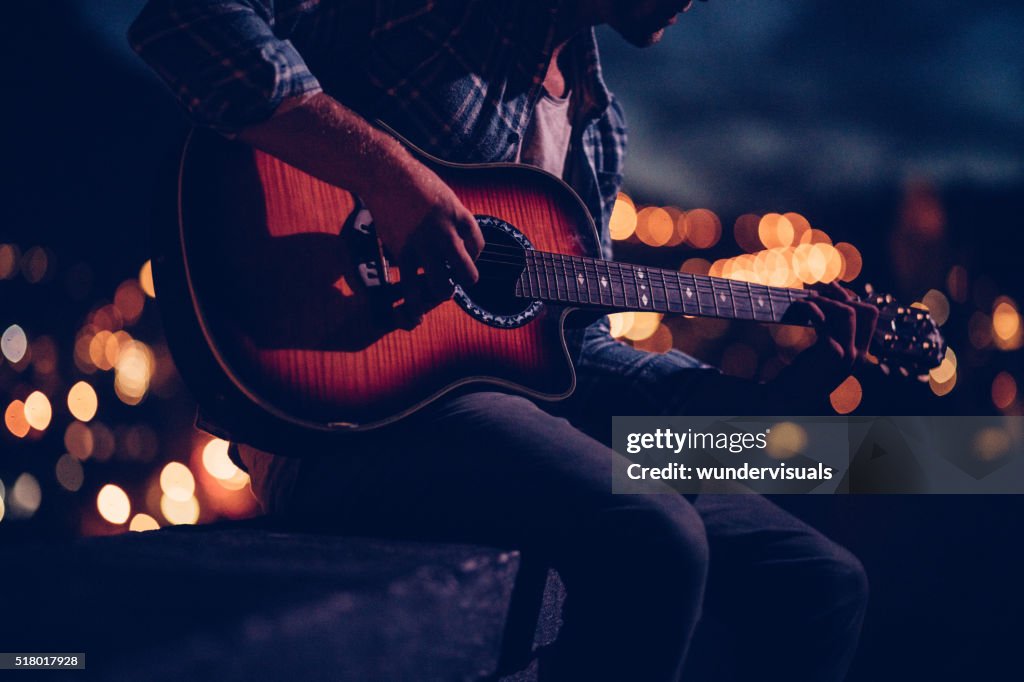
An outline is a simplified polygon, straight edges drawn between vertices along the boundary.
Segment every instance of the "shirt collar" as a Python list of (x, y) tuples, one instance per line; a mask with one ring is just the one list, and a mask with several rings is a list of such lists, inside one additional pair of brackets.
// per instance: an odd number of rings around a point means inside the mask
[(609, 106), (611, 97), (603, 76), (594, 28), (588, 28), (572, 38), (567, 48), (573, 50), (575, 69), (575, 83), (579, 89), (580, 101), (580, 115), (586, 120), (593, 120), (599, 118)]
[[(595, 31), (592, 26), (579, 32), (571, 38), (565, 48), (572, 57), (573, 70), (572, 81), (580, 96), (579, 116), (585, 121), (595, 120), (603, 114), (610, 104), (611, 96), (603, 77)], [(550, 15), (549, 29), (546, 33), (537, 75), (535, 81), (539, 90), (555, 47), (555, 35), (556, 21), (558, 13), (565, 10), (568, 4), (567, 0), (550, 0), (546, 8)]]

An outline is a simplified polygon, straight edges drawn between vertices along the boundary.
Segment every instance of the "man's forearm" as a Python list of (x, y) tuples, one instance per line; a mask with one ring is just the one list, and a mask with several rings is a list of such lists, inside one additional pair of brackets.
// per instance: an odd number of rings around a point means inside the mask
[(239, 134), (239, 139), (277, 157), (303, 171), (329, 183), (365, 196), (394, 183), (396, 178), (416, 172), (419, 164), (397, 140), (372, 125), (357, 113), (322, 92), (300, 102), (283, 105), (287, 110), (262, 123), (248, 127)]

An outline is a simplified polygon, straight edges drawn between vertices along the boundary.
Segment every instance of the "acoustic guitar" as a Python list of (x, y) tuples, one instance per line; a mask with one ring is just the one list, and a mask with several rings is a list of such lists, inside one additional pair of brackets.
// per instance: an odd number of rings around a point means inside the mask
[[(570, 395), (576, 380), (563, 329), (568, 311), (581, 308), (596, 312), (643, 311), (777, 323), (791, 322), (786, 310), (809, 292), (601, 260), (594, 223), (579, 197), (559, 179), (538, 169), (512, 164), (469, 166), (448, 163), (412, 150), (448, 184), (477, 219), (487, 244), (477, 262), (481, 281), (428, 311), (418, 326), (409, 330), (400, 325), (401, 277), (415, 276), (391, 268), (373, 229), (372, 217), (354, 194), (321, 181), (269, 155), (211, 133), (195, 131), (187, 141), (177, 171), (175, 209), (156, 232), (155, 280), (170, 347), (183, 378), (207, 411), (295, 431), (347, 432), (371, 429), (402, 418), (456, 387), (473, 383), (497, 385), (550, 401)], [(888, 296), (875, 296), (881, 315), (871, 352), (905, 374), (921, 374), (942, 361), (945, 345), (927, 311), (899, 306)]]

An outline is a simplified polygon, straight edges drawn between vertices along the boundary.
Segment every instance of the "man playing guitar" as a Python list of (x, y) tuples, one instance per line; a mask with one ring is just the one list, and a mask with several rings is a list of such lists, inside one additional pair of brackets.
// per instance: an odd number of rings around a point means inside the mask
[[(452, 392), (397, 423), (352, 436), (339, 451), (266, 452), (237, 424), (231, 432), (264, 510), (308, 523), (325, 523), (349, 533), (517, 546), (543, 554), (561, 574), (569, 594), (559, 640), (541, 659), (541, 680), (678, 680), (688, 653), (699, 660), (701, 633), (722, 622), (737, 652), (736, 679), (842, 680), (855, 650), (868, 594), (865, 575), (858, 559), (802, 522), (755, 495), (612, 495), (611, 472), (623, 459), (608, 446), (611, 414), (801, 414), (844, 379), (867, 349), (879, 312), (837, 286), (795, 304), (817, 326), (819, 340), (767, 385), (730, 378), (677, 351), (651, 355), (612, 340), (604, 319), (571, 333), (579, 381), (574, 397), (554, 409), (506, 392), (480, 389)], [(480, 277), (475, 261), (485, 245), (476, 219), (444, 181), (371, 120), (379, 120), (434, 157), (467, 164), (516, 162), (537, 166), (563, 179), (580, 195), (599, 229), (603, 254), (610, 258), (608, 220), (621, 183), (626, 134), (622, 111), (602, 80), (593, 28), (605, 23), (638, 48), (655, 44), (688, 4), (685, 0), (522, 0), (151, 0), (129, 33), (132, 46), (170, 87), (195, 124), (232, 136), (330, 184), (350, 189), (367, 205), (382, 244), (406, 272), (423, 272), (402, 284), (407, 327), (452, 295), (454, 283), (470, 286)]]

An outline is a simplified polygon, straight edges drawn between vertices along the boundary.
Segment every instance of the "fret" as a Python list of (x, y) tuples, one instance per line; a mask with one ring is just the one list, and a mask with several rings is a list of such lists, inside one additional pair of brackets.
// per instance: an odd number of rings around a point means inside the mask
[(540, 258), (536, 256), (532, 258), (532, 272), (534, 281), (535, 281), (538, 293), (541, 298), (548, 298), (548, 291), (546, 285), (542, 279), (542, 272), (540, 268)]
[[(614, 305), (621, 308), (631, 307), (623, 282), (621, 264), (613, 262), (603, 262), (602, 264), (605, 270), (609, 284), (609, 289), (612, 299)], [(618, 299), (615, 298), (618, 294)]]
[(528, 251), (526, 254), (526, 275), (529, 282), (530, 292), (531, 296), (535, 298), (541, 298), (542, 294), (536, 277), (535, 258), (533, 252)]
[(591, 286), (591, 279), (587, 271), (587, 259), (580, 258), (579, 260), (582, 267), (582, 271), (587, 297), (587, 302), (591, 304), (595, 304), (593, 289), (596, 288)]
[(560, 267), (560, 272), (556, 270), (556, 274), (564, 281), (566, 293), (566, 300), (575, 303), (579, 298), (574, 294), (575, 280), (569, 275), (564, 254), (558, 254), (556, 257), (557, 266)]
[(726, 279), (716, 278), (712, 280), (712, 289), (715, 299), (715, 303), (719, 316), (730, 318), (735, 318), (735, 311), (731, 294), (730, 281)]
[(545, 299), (548, 297), (547, 288), (542, 276), (542, 271), (539, 254), (534, 253), (531, 262), (532, 277), (534, 281), (540, 298)]
[(788, 309), (791, 300), (784, 291), (774, 287), (768, 287), (769, 302), (771, 309), (773, 321), (779, 321)]
[(623, 270), (623, 265), (619, 263), (612, 263), (617, 274), (618, 284), (621, 289), (623, 297), (625, 301), (625, 305), (630, 308), (635, 309), (639, 306), (639, 291), (634, 278), (633, 287), (627, 286), (626, 279), (626, 275)]
[(571, 302), (578, 304), (580, 302), (578, 286), (574, 273), (570, 271), (570, 266), (572, 265), (571, 258), (563, 255), (562, 258), (562, 268), (568, 287), (567, 286)]
[(666, 271), (661, 271), (662, 285), (666, 301), (666, 307), (669, 313), (682, 313), (685, 309), (683, 305), (682, 298), (681, 288), (679, 284), (679, 279), (674, 272)]
[(525, 259), (525, 266), (517, 281), (517, 288), (516, 293), (519, 295), (530, 298), (537, 298), (529, 278), (530, 272), (529, 259)]
[(651, 271), (647, 270), (647, 277), (649, 284), (649, 288), (654, 309), (660, 312), (672, 312), (668, 299), (668, 294), (665, 280), (666, 272), (658, 270)]
[(730, 282), (730, 287), (733, 297), (733, 306), (737, 319), (750, 320), (754, 319), (753, 314), (753, 306), (749, 288), (749, 283), (745, 281)]
[(552, 295), (555, 301), (560, 302), (565, 301), (561, 292), (560, 283), (554, 268), (554, 254), (546, 253), (544, 255), (545, 276), (551, 284)]
[(568, 275), (573, 283), (573, 289), (576, 303), (582, 303), (584, 302), (580, 294), (580, 289), (583, 282), (582, 277), (577, 273), (576, 260), (574, 257), (568, 257), (568, 266), (571, 267), (571, 274)]
[(593, 263), (598, 286), (600, 301), (602, 305), (616, 305), (613, 288), (610, 277), (610, 270), (605, 262), (595, 260)]
[(696, 281), (693, 275), (689, 274), (680, 273), (676, 275), (680, 296), (685, 314), (698, 315), (700, 312), (697, 300)]
[(751, 301), (754, 319), (760, 321), (774, 321), (774, 314), (770, 295), (769, 288), (763, 285), (757, 284), (748, 284), (751, 296)]
[(653, 293), (647, 271), (642, 267), (630, 267), (637, 290), (639, 302), (638, 304), (641, 308), (650, 309), (654, 309)]
[(640, 308), (654, 309), (653, 294), (649, 279), (648, 273), (644, 268), (636, 267), (632, 267), (631, 269), (637, 290)]
[(567, 255), (565, 262), (565, 267), (567, 271), (567, 277), (572, 281), (572, 289), (574, 293), (574, 302), (581, 305), (584, 301), (582, 293), (582, 280), (577, 271), (575, 258)]
[(695, 297), (697, 301), (699, 315), (705, 315), (718, 316), (718, 311), (710, 278), (703, 276), (694, 276), (694, 283)]
[(566, 284), (560, 274), (558, 268), (558, 254), (550, 253), (547, 258), (547, 266), (551, 274), (552, 279), (555, 284), (556, 299), (560, 302), (565, 302), (567, 297), (564, 293)]
[(580, 262), (580, 268), (583, 272), (583, 277), (584, 285), (587, 289), (587, 302), (592, 305), (601, 301), (594, 301), (594, 292), (598, 288), (594, 287), (591, 287), (591, 281), (590, 270), (587, 266), (589, 258), (577, 258)]

